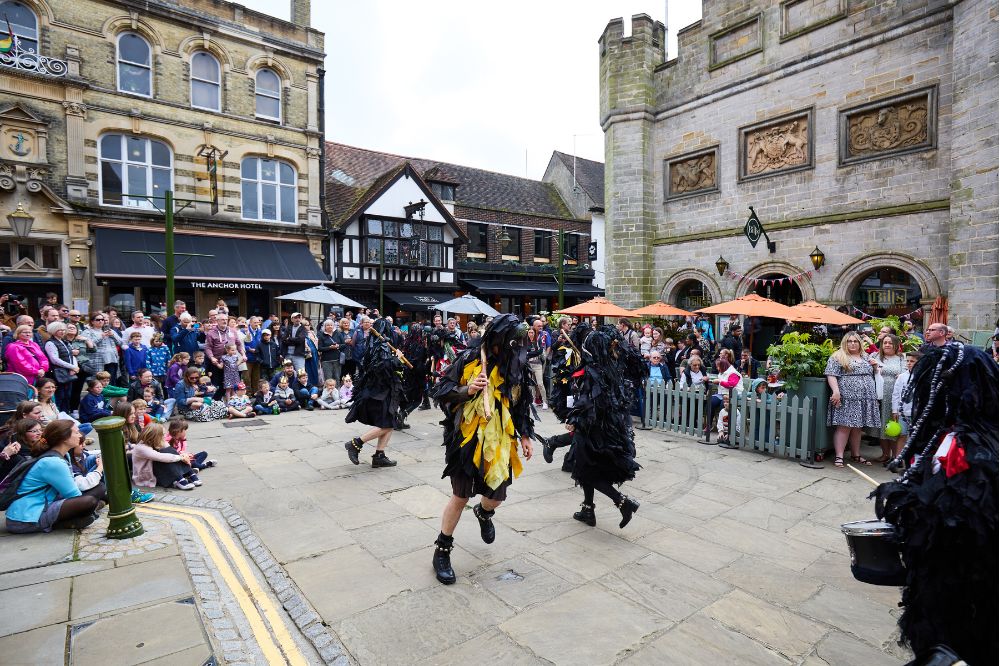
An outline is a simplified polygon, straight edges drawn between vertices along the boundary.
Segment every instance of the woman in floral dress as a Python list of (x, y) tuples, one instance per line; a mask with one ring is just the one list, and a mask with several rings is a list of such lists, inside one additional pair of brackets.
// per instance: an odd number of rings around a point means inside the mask
[(831, 356), (824, 371), (832, 392), (828, 414), (828, 425), (835, 426), (834, 443), (835, 452), (834, 467), (844, 467), (844, 454), (849, 442), (851, 451), (851, 461), (870, 467), (872, 463), (860, 455), (861, 436), (864, 428), (880, 427), (880, 414), (874, 376), (879, 361), (862, 353), (862, 338), (856, 333), (850, 332), (842, 339), (840, 349)]

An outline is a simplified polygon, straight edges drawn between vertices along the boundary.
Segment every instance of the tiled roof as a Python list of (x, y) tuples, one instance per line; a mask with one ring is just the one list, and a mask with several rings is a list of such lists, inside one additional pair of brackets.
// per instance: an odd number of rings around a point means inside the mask
[[(575, 157), (576, 181), (596, 206), (604, 207), (604, 163), (586, 159), (579, 157)], [(557, 151), (553, 151), (572, 174), (574, 167), (574, 156)]]
[(424, 179), (456, 184), (456, 204), (472, 208), (483, 208), (564, 218), (573, 217), (553, 185), (539, 181), (458, 165), (417, 158), (412, 158), (359, 148), (327, 141), (326, 150), (327, 210), (332, 226), (337, 228), (353, 216), (369, 190), (389, 172), (408, 162)]

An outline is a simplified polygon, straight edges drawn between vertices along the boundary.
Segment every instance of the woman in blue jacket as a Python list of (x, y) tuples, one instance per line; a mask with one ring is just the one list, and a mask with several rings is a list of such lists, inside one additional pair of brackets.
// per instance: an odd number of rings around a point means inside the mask
[(19, 497), (6, 510), (6, 528), (8, 532), (19, 534), (37, 532), (49, 532), (54, 529), (82, 529), (97, 520), (98, 498), (89, 491), (81, 493), (75, 482), (66, 454), (78, 444), (82, 437), (76, 423), (70, 420), (57, 419), (47, 425), (33, 453), (37, 459), (21, 481), (17, 490)]

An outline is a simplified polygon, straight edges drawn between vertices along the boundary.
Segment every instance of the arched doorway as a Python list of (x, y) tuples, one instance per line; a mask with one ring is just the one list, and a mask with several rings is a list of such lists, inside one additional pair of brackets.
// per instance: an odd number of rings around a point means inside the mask
[(702, 281), (695, 279), (688, 279), (678, 285), (676, 289), (676, 294), (673, 305), (689, 312), (709, 306), (713, 304), (713, 299), (712, 294), (708, 287)]
[[(797, 283), (786, 275), (778, 273), (769, 273), (757, 278), (758, 282), (754, 288), (754, 293), (788, 306), (796, 305), (804, 300), (801, 289)], [(760, 359), (767, 358), (766, 350), (772, 344), (779, 341), (780, 335), (785, 324), (785, 320), (765, 318), (756, 318), (746, 324), (753, 330), (751, 352), (754, 358)]]
[(866, 314), (876, 317), (897, 316), (901, 318), (905, 316), (919, 324), (922, 319), (921, 300), (923, 296), (920, 284), (906, 271), (897, 267), (883, 266), (864, 275), (858, 280), (851, 293), (850, 303)]

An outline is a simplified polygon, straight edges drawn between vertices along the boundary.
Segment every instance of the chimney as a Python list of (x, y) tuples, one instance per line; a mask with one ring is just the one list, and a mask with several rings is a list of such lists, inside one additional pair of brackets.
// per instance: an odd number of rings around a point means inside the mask
[(299, 27), (310, 28), (311, 13), (310, 0), (291, 0), (291, 22)]

